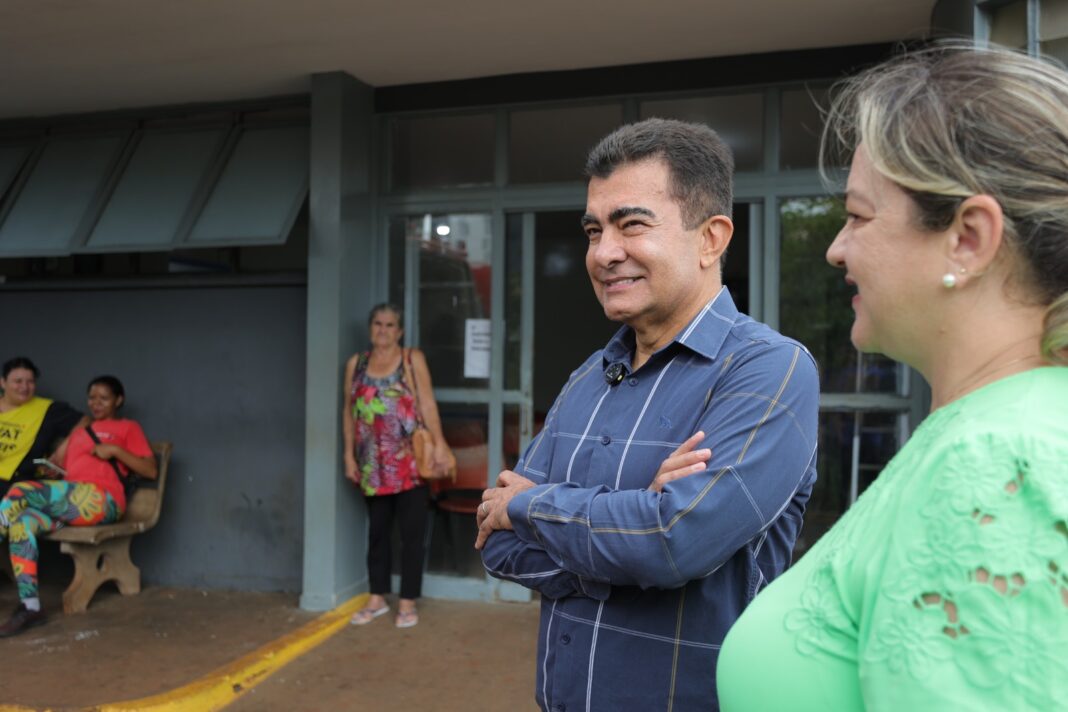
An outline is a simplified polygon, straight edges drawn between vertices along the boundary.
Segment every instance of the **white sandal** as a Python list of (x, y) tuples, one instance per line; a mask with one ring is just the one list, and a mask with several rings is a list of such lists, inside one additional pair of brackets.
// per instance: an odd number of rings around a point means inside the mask
[(390, 607), (388, 605), (375, 609), (364, 608), (354, 613), (350, 619), (350, 623), (354, 625), (366, 625), (376, 618), (389, 612)]
[(395, 624), (397, 628), (409, 628), (417, 625), (419, 621), (417, 609), (406, 611), (399, 611), (395, 620)]

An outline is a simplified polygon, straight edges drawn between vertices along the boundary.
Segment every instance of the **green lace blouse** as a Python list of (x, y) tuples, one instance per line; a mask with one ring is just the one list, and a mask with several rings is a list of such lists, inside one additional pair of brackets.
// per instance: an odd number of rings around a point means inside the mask
[(756, 597), (726, 637), (718, 664), (718, 687), (722, 710), (821, 710), (1053, 710), (1068, 703), (1068, 368), (1046, 367), (1000, 380), (930, 414), (874, 483), (798, 563)]

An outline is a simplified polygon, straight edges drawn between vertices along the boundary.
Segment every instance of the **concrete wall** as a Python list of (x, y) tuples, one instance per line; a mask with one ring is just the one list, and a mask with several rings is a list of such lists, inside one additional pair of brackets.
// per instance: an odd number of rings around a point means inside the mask
[(153, 289), (34, 292), (0, 292), (0, 306), (6, 318), (1, 361), (16, 355), (29, 355), (42, 371), (37, 392), (85, 409), (85, 386), (92, 376), (110, 372), (124, 381), (129, 399), (125, 414), (141, 422), (150, 440), (171, 439), (174, 451), (160, 524), (152, 531), (134, 539), (133, 556), (148, 584), (251, 590), (301, 590), (303, 540), (306, 291), (303, 286)]

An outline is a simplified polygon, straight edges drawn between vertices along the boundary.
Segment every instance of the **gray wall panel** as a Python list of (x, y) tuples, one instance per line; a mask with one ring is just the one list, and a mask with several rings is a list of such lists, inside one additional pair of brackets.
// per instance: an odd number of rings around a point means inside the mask
[(84, 386), (93, 375), (112, 372), (124, 381), (130, 402), (125, 414), (140, 421), (150, 439), (169, 439), (175, 446), (167, 493), (159, 526), (134, 540), (133, 556), (148, 584), (251, 590), (301, 590), (304, 498), (304, 427), (306, 300), (305, 287), (264, 287), (31, 292), (0, 292), (7, 330), (1, 361), (16, 355), (29, 355), (43, 372), (37, 389), (41, 395), (66, 400), (84, 410)]

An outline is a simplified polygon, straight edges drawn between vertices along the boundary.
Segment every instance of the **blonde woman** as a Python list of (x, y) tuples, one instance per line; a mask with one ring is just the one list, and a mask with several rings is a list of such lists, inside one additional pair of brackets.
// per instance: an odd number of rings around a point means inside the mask
[(832, 108), (824, 143), (853, 153), (846, 193), (847, 221), (826, 255), (854, 289), (852, 341), (862, 352), (882, 352), (917, 369), (931, 385), (932, 412), (875, 482), (838, 523), (790, 570), (758, 596), (725, 639), (717, 673), (723, 710), (805, 710), (1056, 709), (1068, 700), (1068, 430), (1068, 97), (1068, 73), (1045, 62), (1003, 50), (944, 45), (897, 58), (848, 82)]

